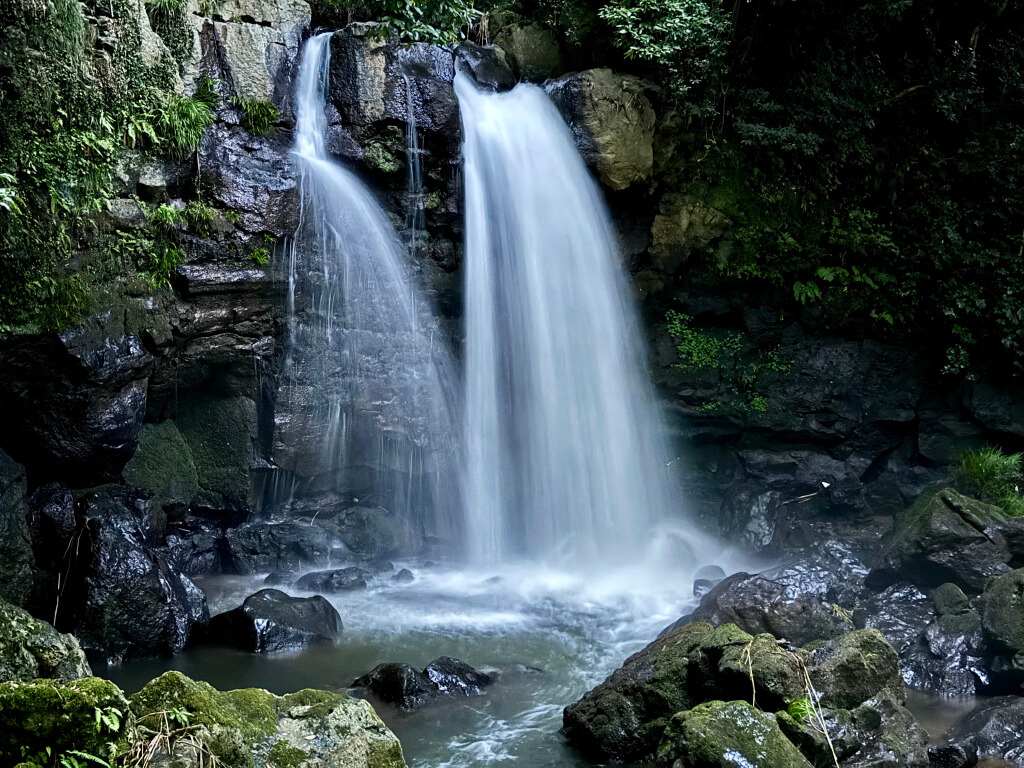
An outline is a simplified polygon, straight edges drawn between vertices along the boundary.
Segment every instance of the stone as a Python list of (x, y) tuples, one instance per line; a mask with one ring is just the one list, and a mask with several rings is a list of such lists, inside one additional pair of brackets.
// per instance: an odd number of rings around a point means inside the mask
[(931, 595), (937, 612), (940, 616), (964, 614), (970, 610), (970, 603), (968, 598), (957, 585), (950, 583), (945, 583), (936, 588)]
[(893, 585), (863, 601), (853, 613), (854, 624), (859, 628), (874, 628), (879, 630), (885, 638), (900, 654), (919, 638), (924, 628), (936, 618), (933, 601), (926, 595), (912, 585)]
[[(47, 751), (55, 757), (72, 750), (99, 756), (109, 755), (107, 744), (117, 741), (129, 732), (133, 724), (128, 702), (120, 689), (110, 682), (93, 676), (68, 682), (41, 679), (29, 682), (0, 682), (0, 764), (12, 766), (33, 758), (48, 766)], [(97, 711), (105, 712), (111, 709), (118, 711), (118, 728), (112, 728), (108, 722), (97, 728)]]
[(520, 79), (528, 81), (541, 81), (560, 74), (565, 71), (560, 48), (553, 32), (537, 23), (513, 24), (503, 28), (495, 35), (495, 43), (505, 51), (510, 63)]
[(91, 676), (92, 672), (78, 643), (73, 636), (58, 632), (45, 622), (34, 618), (25, 611), (0, 599), (0, 682), (17, 681), (28, 682), (38, 678), (53, 678), (65, 680), (72, 680)]
[(498, 46), (480, 46), (468, 41), (463, 41), (456, 50), (456, 68), (470, 75), (479, 88), (499, 92), (510, 90), (517, 82), (507, 62), (505, 52)]
[(160, 555), (147, 546), (150, 527), (150, 503), (148, 498), (124, 488), (114, 487), (86, 495), (82, 500), (84, 525), (82, 582), (63, 598), (71, 603), (69, 620), (73, 621), (75, 634), (87, 655), (113, 662), (153, 655), (171, 655), (184, 649), (197, 631), (205, 627), (209, 617), (205, 596), (189, 579), (174, 568)]
[(982, 702), (956, 722), (950, 730), (951, 741), (972, 745), (979, 757), (998, 758), (1016, 765), (1024, 764), (1024, 696), (998, 696)]
[(612, 190), (621, 190), (650, 178), (653, 171), (653, 145), (655, 113), (646, 95), (644, 83), (634, 76), (616, 74), (611, 69), (593, 69), (563, 77), (548, 86), (549, 95), (565, 116), (579, 150), (587, 163), (595, 168), (602, 182)]
[(973, 610), (965, 613), (943, 615), (926, 627), (920, 638), (900, 653), (900, 658), (904, 681), (910, 688), (944, 696), (970, 696), (987, 687), (992, 681), (987, 662), (987, 655), (980, 616)]
[[(130, 700), (132, 712), (143, 724), (151, 713), (179, 709), (189, 711), (191, 723), (198, 728), (209, 751), (224, 768), (252, 768), (254, 755), (265, 755), (269, 766), (316, 766), (320, 768), (406, 768), (401, 745), (367, 702), (339, 693), (308, 689), (283, 696), (276, 696), (260, 689), (246, 689), (222, 692), (172, 671), (150, 682)], [(198, 768), (202, 764), (195, 754), (176, 755), (175, 763), (187, 768)]]
[(367, 585), (366, 581), (372, 575), (361, 568), (352, 567), (332, 570), (311, 572), (298, 579), (294, 584), (295, 589), (324, 593), (333, 593), (366, 589)]
[(733, 223), (724, 213), (709, 206), (696, 195), (669, 191), (661, 198), (657, 214), (652, 222), (650, 252), (653, 265), (663, 273), (671, 275), (677, 272), (693, 252), (706, 247), (727, 232)]
[(409, 569), (403, 568), (392, 577), (392, 580), (398, 583), (412, 583), (415, 579), (415, 575)]
[(256, 653), (270, 653), (299, 650), (312, 644), (333, 642), (339, 638), (343, 629), (341, 617), (331, 604), (322, 597), (297, 598), (275, 589), (264, 589), (247, 598), (241, 607), (215, 616), (210, 620), (207, 638), (210, 642), (242, 648)]
[(821, 695), (821, 705), (832, 708), (852, 709), (869, 700), (884, 689), (895, 686), (902, 690), (899, 662), (896, 652), (877, 629), (863, 629), (855, 631), (829, 642), (813, 652), (809, 669), (810, 680)]
[(29, 534), (26, 474), (25, 469), (0, 450), (0, 598), (19, 606), (24, 605), (29, 598), (32, 588), (32, 573), (33, 551)]
[(984, 527), (1005, 517), (998, 508), (967, 497), (950, 488), (944, 488), (923, 496), (899, 518), (865, 581), (872, 589), (881, 589), (899, 580), (909, 581), (924, 589), (932, 589), (949, 581), (972, 595), (980, 593), (991, 578), (1009, 571), (1010, 554), (1004, 542), (984, 534)]
[(970, 743), (956, 743), (933, 746), (928, 748), (929, 765), (935, 768), (974, 768), (978, 762), (977, 749)]
[(774, 768), (810, 768), (811, 764), (780, 730), (773, 716), (763, 712), (742, 701), (710, 701), (673, 716), (657, 752), (656, 768), (735, 768), (739, 766), (760, 766)]
[(130, 485), (151, 492), (154, 506), (175, 505), (187, 506), (200, 487), (195, 465), (188, 445), (173, 421), (169, 420), (154, 424), (144, 424), (138, 448), (123, 470), (124, 479)]
[(248, 523), (228, 531), (226, 535), (227, 554), (231, 568), (235, 573), (244, 574), (279, 571), (297, 571), (306, 566), (326, 563), (330, 550), (329, 535), (322, 526), (296, 523)]
[(352, 686), (382, 702), (407, 711), (421, 708), (447, 698), (479, 695), (496, 680), (493, 676), (480, 672), (462, 661), (449, 657), (440, 657), (429, 664), (421, 671), (405, 664), (389, 663), (381, 664), (353, 682)]
[(406, 553), (414, 546), (413, 536), (406, 521), (402, 520), (385, 508), (377, 506), (360, 505), (349, 507), (326, 516), (325, 522), (335, 530), (349, 552), (367, 561), (376, 561)]

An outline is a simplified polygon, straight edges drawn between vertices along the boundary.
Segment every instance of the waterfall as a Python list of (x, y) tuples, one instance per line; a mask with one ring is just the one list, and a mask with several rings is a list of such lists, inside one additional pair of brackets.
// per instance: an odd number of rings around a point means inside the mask
[(667, 477), (665, 447), (652, 387), (645, 366), (646, 350), (627, 285), (617, 240), (601, 195), (579, 155), (564, 120), (541, 88), (523, 83), (507, 93), (480, 92), (465, 73), (454, 81), (462, 115), (466, 208), (466, 495), (469, 549), (478, 560), (538, 558), (574, 563), (623, 562), (643, 558), (655, 525), (679, 503)]
[(382, 505), (420, 526), (420, 533), (451, 540), (457, 536), (460, 504), (454, 481), (459, 393), (443, 334), (410, 277), (397, 236), (369, 189), (351, 172), (329, 158), (327, 108), (331, 33), (322, 33), (306, 42), (297, 82), (295, 152), (301, 171), (302, 214), (289, 261), (288, 314), (289, 339), (281, 398), (286, 401), (276, 425), (274, 452), (281, 466), (329, 490)]

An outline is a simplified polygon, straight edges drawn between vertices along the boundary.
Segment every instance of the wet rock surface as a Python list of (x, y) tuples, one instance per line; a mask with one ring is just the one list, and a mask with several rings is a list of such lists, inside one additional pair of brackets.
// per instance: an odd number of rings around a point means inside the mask
[(1024, 763), (1024, 698), (1017, 696), (1004, 696), (994, 698), (981, 704), (955, 724), (951, 733), (954, 742), (961, 742), (976, 750), (978, 755), (1002, 758), (1015, 764)]
[(481, 695), (486, 688), (496, 681), (492, 675), (480, 672), (462, 661), (449, 657), (440, 657), (429, 664), (422, 671), (405, 664), (391, 663), (381, 664), (353, 682), (352, 687), (361, 693), (403, 710), (415, 710), (454, 697)]
[(18, 605), (24, 605), (29, 598), (32, 588), (32, 570), (33, 553), (28, 522), (28, 507), (26, 499), (26, 476), (24, 468), (0, 450), (0, 598)]
[(296, 589), (324, 593), (332, 593), (367, 589), (367, 580), (373, 576), (366, 570), (355, 567), (350, 567), (326, 571), (319, 571), (306, 574), (293, 583)]
[(27, 612), (0, 599), (0, 682), (15, 681), (29, 682), (37, 678), (49, 678), (72, 680), (91, 676), (92, 672), (84, 654), (76, 639), (71, 635), (59, 633), (48, 624), (31, 616)]
[(293, 597), (277, 589), (265, 589), (247, 598), (239, 608), (214, 616), (210, 621), (206, 638), (207, 642), (232, 646), (259, 653), (270, 653), (299, 650), (312, 644), (332, 642), (340, 638), (343, 627), (340, 615), (328, 601), (319, 596), (304, 598)]

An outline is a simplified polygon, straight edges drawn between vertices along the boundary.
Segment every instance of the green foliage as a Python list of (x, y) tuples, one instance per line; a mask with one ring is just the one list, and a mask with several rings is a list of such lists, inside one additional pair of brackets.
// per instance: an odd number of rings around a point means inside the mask
[(668, 332), (677, 343), (677, 351), (680, 361), (675, 367), (685, 371), (714, 371), (730, 392), (725, 401), (704, 404), (705, 410), (713, 411), (724, 405), (738, 412), (765, 412), (769, 403), (761, 392), (767, 376), (789, 371), (791, 363), (781, 358), (776, 349), (750, 353), (744, 349), (743, 337), (737, 332), (700, 330), (693, 327), (691, 317), (675, 311), (668, 311), (666, 317)]
[(159, 15), (170, 15), (182, 9), (184, 5), (183, 0), (145, 0), (146, 7)]
[(271, 257), (268, 249), (264, 247), (259, 247), (250, 253), (249, 258), (257, 264), (261, 266), (269, 263)]
[(957, 466), (957, 473), (959, 477), (979, 487), (983, 500), (1000, 507), (1009, 517), (1024, 517), (1024, 473), (1022, 473), (1022, 460), (1024, 453), (1005, 454), (998, 448), (992, 446), (967, 452), (961, 456)]
[(199, 234), (203, 236), (208, 236), (210, 228), (216, 218), (216, 210), (199, 199), (195, 199), (188, 202), (182, 214), (185, 221)]
[(327, 0), (328, 5), (343, 9), (347, 14), (349, 20), (369, 20), (383, 22), (382, 34), (394, 34), (407, 42), (424, 42), (440, 44), (456, 43), (465, 38), (467, 32), (481, 16), (481, 12), (475, 7), (473, 0)]
[(215, 79), (207, 75), (202, 75), (197, 82), (197, 87), (193, 99), (208, 106), (212, 110), (220, 103), (221, 99), (219, 91), (219, 82)]
[(614, 28), (616, 45), (624, 51), (626, 58), (653, 64), (664, 81), (690, 112), (699, 116), (713, 115), (722, 90), (722, 85), (727, 72), (726, 58), (730, 28), (730, 20), (721, 0), (611, 0), (599, 10), (599, 16)]
[(814, 708), (809, 698), (805, 696), (799, 699), (792, 701), (787, 707), (787, 714), (795, 720), (800, 721), (814, 717)]
[(163, 102), (156, 115), (156, 129), (160, 139), (158, 148), (170, 154), (183, 155), (189, 154), (197, 148), (205, 128), (213, 122), (215, 118), (213, 111), (208, 103), (174, 93), (164, 94)]
[(243, 124), (249, 132), (256, 136), (263, 135), (278, 118), (279, 114), (275, 106), (269, 102), (263, 101), (246, 99), (239, 96), (232, 96), (230, 101), (233, 106), (243, 112)]
[(177, 244), (169, 241), (159, 241), (153, 245), (152, 260), (148, 276), (148, 282), (153, 287), (169, 286), (171, 276), (175, 273), (178, 266), (186, 261), (186, 255)]
[(169, 234), (173, 232), (184, 223), (185, 219), (183, 212), (166, 203), (161, 205), (147, 213), (147, 219), (156, 229), (164, 234)]

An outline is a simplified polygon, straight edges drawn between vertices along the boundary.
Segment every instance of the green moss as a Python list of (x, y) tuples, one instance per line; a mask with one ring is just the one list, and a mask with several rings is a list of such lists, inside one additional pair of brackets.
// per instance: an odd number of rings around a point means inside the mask
[(365, 156), (365, 161), (369, 166), (385, 173), (394, 173), (401, 170), (402, 166), (394, 154), (388, 151), (382, 144), (375, 143), (366, 147)]
[(304, 763), (310, 758), (309, 754), (285, 741), (282, 740), (275, 743), (272, 747), (269, 754), (268, 765), (274, 768), (296, 768)]
[(148, 490), (154, 494), (155, 502), (159, 504), (174, 502), (188, 503), (199, 488), (197, 473), (190, 449), (173, 421), (168, 420), (157, 424), (144, 424), (138, 449), (125, 467), (122, 475), (130, 485)]

